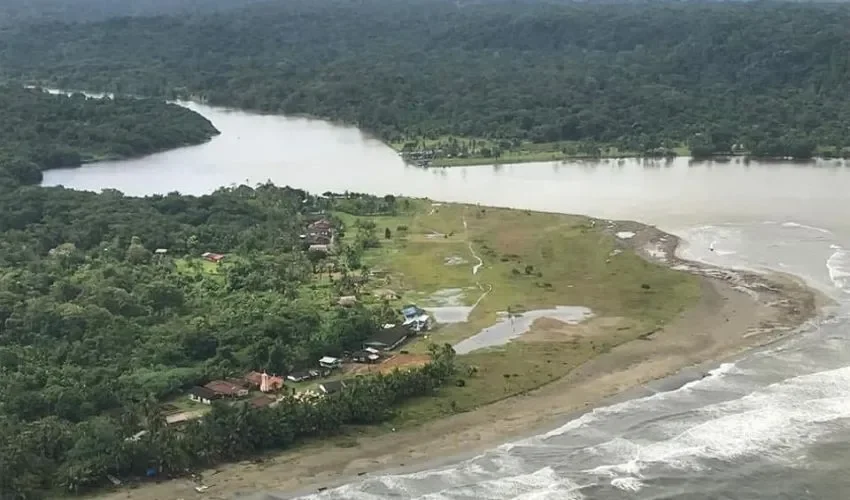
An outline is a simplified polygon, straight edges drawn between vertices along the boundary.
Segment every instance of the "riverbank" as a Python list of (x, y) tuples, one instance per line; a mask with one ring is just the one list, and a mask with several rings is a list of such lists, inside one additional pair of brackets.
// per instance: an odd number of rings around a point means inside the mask
[[(515, 140), (514, 141), (447, 136), (432, 139), (419, 138), (387, 143), (408, 161), (436, 167), (449, 167), (580, 160), (616, 159), (638, 157), (642, 155), (636, 151), (623, 150), (611, 144), (579, 141), (563, 141), (539, 143)], [(679, 147), (661, 152), (658, 156), (686, 156), (690, 153), (686, 147)]]
[[(702, 362), (727, 358), (749, 348), (766, 344), (788, 335), (801, 323), (815, 314), (820, 303), (817, 295), (800, 283), (782, 276), (766, 276), (726, 270), (680, 260), (674, 255), (679, 240), (654, 228), (631, 222), (610, 222), (597, 220), (592, 223), (614, 237), (622, 250), (633, 249), (648, 260), (693, 273), (699, 277), (701, 298), (662, 329), (646, 332), (637, 339), (621, 344), (582, 364), (562, 378), (534, 390), (468, 412), (455, 414), (406, 429), (380, 434), (372, 432), (309, 445), (256, 462), (245, 462), (223, 466), (203, 474), (205, 484), (210, 486), (205, 497), (221, 499), (259, 491), (294, 491), (326, 486), (354, 479), (361, 475), (394, 468), (416, 468), (462, 454), (472, 453), (521, 436), (598, 404), (611, 396)], [(190, 480), (177, 480), (158, 484), (146, 484), (136, 489), (105, 494), (99, 498), (171, 499), (194, 494)], [(587, 325), (559, 325), (538, 320), (530, 332), (511, 344), (551, 340), (562, 334), (588, 334)]]
[(850, 150), (839, 150), (822, 147), (817, 148), (814, 155), (809, 157), (791, 158), (770, 155), (756, 156), (747, 151), (739, 150), (733, 153), (721, 153), (691, 157), (692, 152), (688, 146), (680, 145), (670, 148), (658, 148), (651, 151), (623, 150), (612, 144), (577, 141), (565, 141), (540, 143), (455, 137), (446, 136), (435, 139), (419, 139), (386, 143), (407, 161), (416, 165), (432, 167), (459, 167), (549, 162), (620, 160), (639, 158), (650, 160), (662, 160), (678, 157), (690, 157), (695, 161), (731, 161), (736, 158), (743, 158), (747, 161), (809, 162), (820, 160), (841, 160), (850, 158)]

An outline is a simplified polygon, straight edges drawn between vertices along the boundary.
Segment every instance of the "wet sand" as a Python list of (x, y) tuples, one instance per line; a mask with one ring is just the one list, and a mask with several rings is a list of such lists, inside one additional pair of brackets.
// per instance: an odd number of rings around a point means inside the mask
[[(678, 239), (651, 227), (632, 222), (612, 222), (599, 220), (611, 234), (633, 232), (633, 236), (617, 239), (623, 248), (633, 248), (647, 258), (700, 275), (702, 279), (702, 296), (699, 302), (662, 329), (646, 333), (641, 339), (623, 344), (581, 366), (565, 377), (533, 391), (492, 404), (473, 411), (433, 421), (416, 428), (348, 441), (342, 446), (336, 441), (307, 445), (295, 450), (268, 456), (264, 461), (229, 464), (203, 473), (204, 483), (211, 487), (202, 497), (211, 499), (242, 498), (288, 498), (287, 494), (315, 492), (317, 488), (340, 484), (366, 474), (416, 470), (455, 460), (562, 423), (570, 416), (598, 405), (614, 396), (683, 370), (690, 377), (698, 377), (700, 372), (689, 367), (734, 356), (747, 349), (773, 342), (795, 331), (798, 326), (816, 314), (827, 300), (792, 277), (726, 270), (680, 260), (675, 255)], [(100, 494), (95, 498), (112, 499), (168, 500), (196, 497), (195, 484), (186, 478), (155, 484), (144, 484), (135, 489)]]

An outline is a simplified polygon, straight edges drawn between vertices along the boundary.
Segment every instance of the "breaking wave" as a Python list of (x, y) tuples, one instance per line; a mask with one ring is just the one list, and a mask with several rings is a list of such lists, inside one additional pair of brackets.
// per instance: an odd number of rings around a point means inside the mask
[(559, 436), (586, 426), (606, 416), (626, 412), (633, 408), (645, 405), (648, 401), (664, 399), (674, 394), (686, 392), (702, 384), (709, 383), (713, 380), (717, 380), (728, 374), (740, 374), (744, 372), (733, 363), (724, 363), (709, 371), (706, 376), (689, 382), (674, 390), (656, 393), (646, 397), (625, 401), (614, 405), (597, 408), (575, 419), (568, 422), (564, 425), (541, 436), (544, 439)]
[(589, 469), (587, 473), (612, 479), (612, 485), (622, 488), (626, 486), (639, 488), (643, 470), (650, 465), (697, 471), (704, 469), (704, 459), (733, 460), (757, 454), (761, 458), (781, 462), (786, 466), (794, 466), (793, 452), (812, 442), (830, 428), (823, 424), (850, 417), (850, 366), (789, 379), (769, 386), (741, 398), (704, 407), (695, 411), (696, 421), (668, 425), (669, 438), (650, 442), (619, 437), (594, 447), (597, 454), (622, 461)]
[(850, 293), (850, 252), (837, 245), (832, 245), (831, 248), (836, 251), (827, 260), (826, 265), (830, 279), (834, 286), (842, 290), (846, 293)]
[(825, 234), (832, 234), (832, 232), (826, 229), (808, 225), (795, 222), (789, 222), (791, 221), (782, 223), (782, 227), (800, 228), (822, 233)]

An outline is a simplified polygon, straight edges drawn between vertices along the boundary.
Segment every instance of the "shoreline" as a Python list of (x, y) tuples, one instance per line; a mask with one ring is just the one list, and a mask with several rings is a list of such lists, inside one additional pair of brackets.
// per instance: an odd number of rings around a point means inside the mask
[[(530, 391), (463, 413), (456, 414), (396, 432), (380, 432), (376, 429), (336, 439), (308, 443), (296, 449), (265, 455), (261, 459), (227, 464), (203, 473), (204, 483), (211, 487), (204, 496), (214, 499), (243, 498), (290, 498), (345, 484), (368, 474), (401, 474), (457, 463), (499, 445), (551, 430), (595, 408), (639, 396), (649, 390), (645, 384), (673, 377), (687, 381), (704, 377), (704, 368), (740, 356), (743, 352), (770, 344), (789, 336), (827, 304), (829, 300), (794, 277), (726, 269), (682, 259), (676, 255), (681, 239), (654, 227), (631, 221), (611, 221), (589, 218), (595, 224), (608, 224), (602, 231), (614, 236), (620, 247), (632, 249), (645, 258), (701, 277), (702, 295), (698, 303), (661, 328), (621, 345), (584, 363), (565, 376)], [(195, 483), (186, 478), (141, 485), (137, 488), (103, 492), (90, 498), (160, 500), (193, 495)], [(630, 238), (616, 237), (625, 232), (634, 233)]]
[[(743, 153), (723, 154), (693, 157), (688, 150), (673, 148), (674, 154), (660, 155), (650, 155), (631, 152), (601, 154), (597, 156), (582, 154), (565, 154), (556, 150), (528, 151), (516, 157), (503, 157), (495, 158), (475, 157), (467, 158), (463, 161), (457, 158), (444, 159), (424, 168), (443, 168), (493, 166), (534, 163), (561, 163), (590, 161), (635, 160), (671, 161), (677, 158), (687, 158), (695, 162), (703, 162), (714, 161), (726, 163), (741, 159), (745, 161), (764, 161), (808, 164), (823, 161), (837, 161), (850, 160), (850, 154), (839, 156), (826, 156), (820, 153), (808, 158), (794, 158), (763, 156), (755, 156)], [(283, 113), (211, 103), (205, 98), (199, 98), (197, 94), (173, 99), (158, 97), (121, 94), (121, 97), (131, 97), (137, 99), (158, 99), (187, 108), (192, 104), (230, 111), (255, 114), (261, 116), (279, 116), (326, 122), (336, 126), (356, 129), (369, 139), (379, 142), (401, 156), (402, 150), (373, 132), (361, 128), (356, 124), (321, 116), (305, 113), (283, 114)], [(81, 93), (89, 97), (101, 98), (105, 97), (114, 98), (115, 93), (102, 91), (58, 89), (51, 84), (28, 84), (22, 85), (26, 88), (40, 88), (50, 93)], [(189, 144), (141, 155), (140, 157), (180, 148), (194, 146), (199, 144)], [(221, 134), (221, 131), (211, 137), (206, 142)], [(133, 156), (119, 159), (134, 159), (139, 157)], [(406, 165), (415, 166), (401, 158)], [(547, 159), (543, 155), (552, 157)]]
[(850, 157), (832, 156), (814, 156), (810, 158), (791, 159), (787, 158), (767, 157), (743, 155), (718, 155), (706, 157), (695, 157), (688, 155), (658, 156), (651, 156), (632, 154), (616, 154), (604, 155), (597, 156), (575, 155), (564, 155), (547, 159), (533, 156), (504, 158), (476, 158), (468, 162), (456, 162), (452, 161), (444, 162), (436, 161), (430, 165), (420, 166), (414, 163), (404, 162), (408, 165), (428, 169), (445, 169), (471, 167), (498, 167), (506, 165), (517, 165), (541, 163), (557, 163), (566, 164), (572, 162), (609, 162), (623, 160), (636, 160), (662, 162), (672, 161), (678, 158), (685, 158), (694, 163), (709, 162), (726, 163), (741, 162), (746, 163), (767, 161), (777, 163), (807, 165), (814, 165), (820, 162), (842, 162), (850, 159)]

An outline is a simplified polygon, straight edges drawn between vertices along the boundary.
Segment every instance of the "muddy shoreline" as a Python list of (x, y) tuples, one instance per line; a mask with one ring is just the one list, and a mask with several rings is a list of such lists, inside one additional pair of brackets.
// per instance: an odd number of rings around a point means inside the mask
[[(570, 374), (534, 390), (467, 412), (432, 421), (415, 428), (373, 436), (357, 437), (354, 446), (322, 441), (265, 457), (263, 461), (228, 464), (203, 474), (204, 482), (211, 487), (203, 496), (210, 499), (279, 499), (308, 494), (357, 480), (363, 475), (408, 473), (453, 464), (504, 443), (545, 432), (598, 407), (654, 392), (646, 386), (655, 382), (667, 391), (704, 376), (706, 370), (745, 351), (775, 342), (797, 331), (803, 323), (815, 316), (828, 299), (794, 278), (778, 274), (765, 274), (719, 268), (679, 258), (676, 254), (681, 239), (650, 226), (634, 222), (591, 219), (593, 224), (614, 237), (622, 250), (632, 249), (645, 258), (701, 277), (702, 295), (700, 302), (657, 331), (647, 332), (641, 339), (622, 344), (576, 368)], [(159, 500), (195, 497), (192, 481), (179, 479), (158, 484), (144, 484), (136, 489), (102, 493), (95, 498)]]

